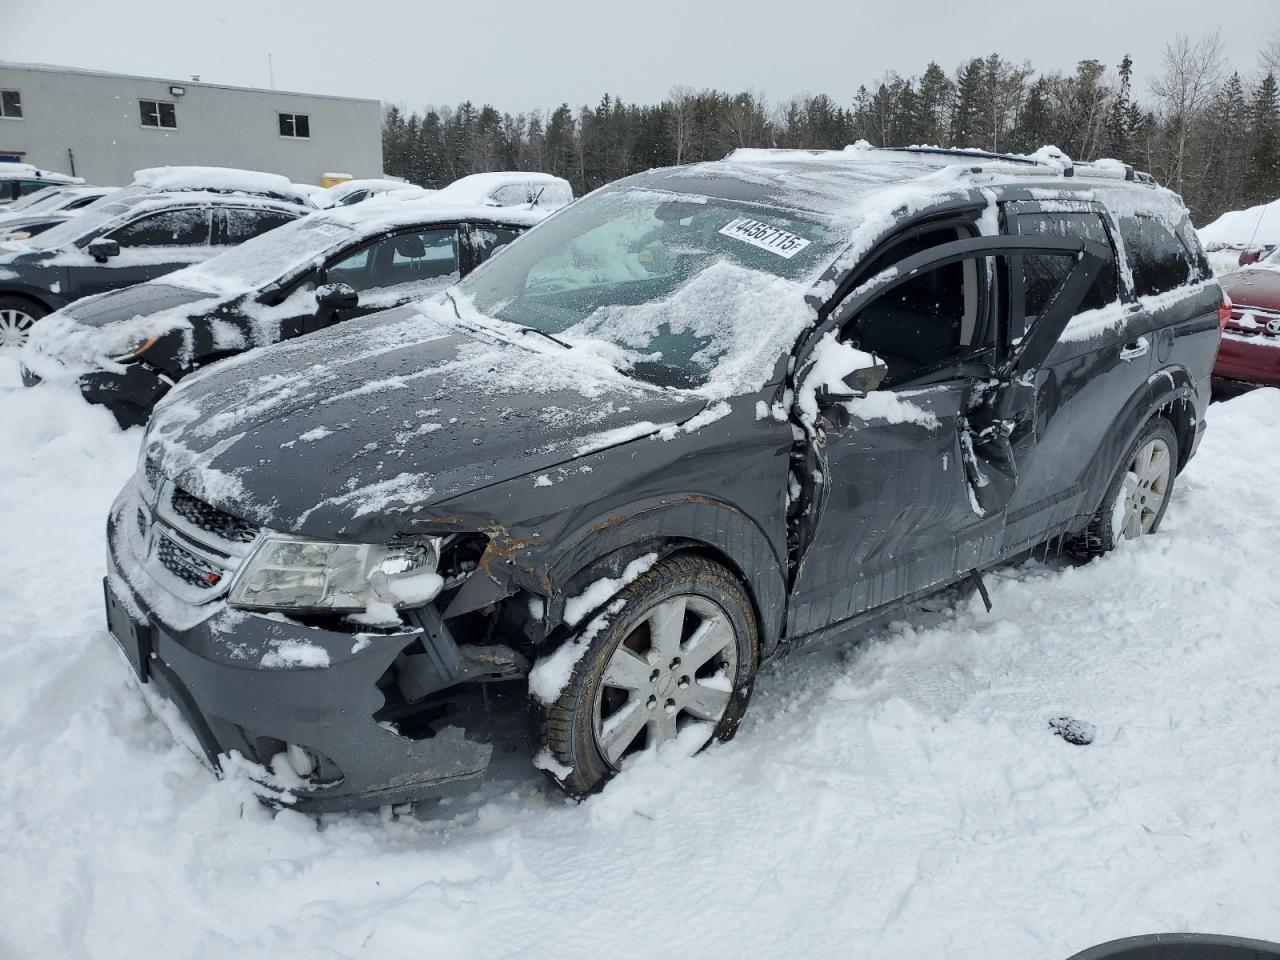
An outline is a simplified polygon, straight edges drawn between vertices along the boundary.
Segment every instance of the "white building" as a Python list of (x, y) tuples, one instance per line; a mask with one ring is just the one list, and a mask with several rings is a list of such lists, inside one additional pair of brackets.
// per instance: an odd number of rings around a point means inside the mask
[(82, 177), (93, 184), (114, 185), (128, 184), (135, 169), (173, 164), (196, 164), (256, 169), (282, 174), (297, 182), (319, 183), (324, 173), (337, 170), (358, 178), (382, 175), (381, 104), (375, 100), (323, 96), (213, 84), (190, 80), (165, 80), (51, 66), (0, 62), (0, 161), (15, 160)]

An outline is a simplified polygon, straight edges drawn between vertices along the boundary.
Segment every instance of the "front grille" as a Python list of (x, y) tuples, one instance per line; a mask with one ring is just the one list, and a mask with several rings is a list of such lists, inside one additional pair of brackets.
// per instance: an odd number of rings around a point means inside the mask
[(159, 537), (156, 547), (156, 556), (162, 565), (173, 575), (186, 583), (201, 589), (211, 589), (219, 584), (223, 576), (222, 571), (178, 545), (166, 537)]
[(248, 543), (253, 541), (259, 531), (257, 526), (218, 509), (194, 496), (175, 485), (172, 489), (171, 502), (173, 512), (191, 524), (223, 540), (238, 543)]

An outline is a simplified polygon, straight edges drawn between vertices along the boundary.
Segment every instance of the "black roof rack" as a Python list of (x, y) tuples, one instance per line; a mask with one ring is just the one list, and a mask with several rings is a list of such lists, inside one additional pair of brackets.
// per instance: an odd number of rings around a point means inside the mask
[(891, 151), (935, 155), (942, 155), (976, 159), (999, 160), (1031, 166), (1043, 166), (1041, 162), (1031, 157), (978, 150), (925, 146), (911, 146), (907, 147), (892, 147), (878, 148)]

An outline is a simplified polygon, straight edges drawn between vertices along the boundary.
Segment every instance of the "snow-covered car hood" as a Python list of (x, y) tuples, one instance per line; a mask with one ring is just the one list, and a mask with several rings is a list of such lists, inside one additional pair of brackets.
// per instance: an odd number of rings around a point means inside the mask
[(161, 282), (148, 282), (111, 291), (73, 303), (62, 311), (84, 327), (100, 328), (197, 302), (209, 303), (211, 294)]
[(186, 379), (155, 410), (143, 449), (179, 485), (223, 509), (273, 528), (312, 536), (377, 541), (396, 535), (416, 511), (474, 489), (547, 469), (580, 456), (687, 421), (706, 406), (704, 397), (644, 386), (620, 375), (587, 348), (566, 349), (509, 325), (450, 322), (437, 311), (429, 315), (410, 305), (234, 358)]
[(33, 328), (23, 356), (24, 365), (44, 380), (51, 382), (71, 382), (90, 371), (123, 369), (114, 358), (126, 354), (148, 338), (174, 334), (181, 337), (182, 350), (162, 352), (165, 357), (154, 357), (161, 369), (175, 357), (184, 357), (191, 352), (191, 317), (207, 314), (233, 299), (159, 282), (148, 282), (99, 294), (79, 300), (48, 316)]
[(1280, 270), (1265, 268), (1252, 268), (1222, 276), (1218, 280), (1237, 307), (1256, 307), (1271, 311), (1280, 311)]

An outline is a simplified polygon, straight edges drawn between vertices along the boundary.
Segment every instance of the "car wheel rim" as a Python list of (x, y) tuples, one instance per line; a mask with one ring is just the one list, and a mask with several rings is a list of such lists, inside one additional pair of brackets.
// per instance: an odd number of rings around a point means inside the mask
[(26, 342), (29, 330), (34, 320), (32, 316), (20, 310), (10, 308), (0, 309), (0, 347), (14, 347), (21, 346)]
[(1164, 440), (1155, 437), (1139, 449), (1130, 465), (1123, 484), (1124, 508), (1120, 534), (1124, 539), (1135, 539), (1150, 532), (1158, 518), (1167, 493), (1172, 471), (1172, 460), (1169, 448)]
[(593, 730), (597, 747), (610, 766), (617, 770), (630, 756), (659, 747), (693, 725), (703, 728), (708, 740), (729, 707), (739, 663), (736, 631), (728, 614), (717, 604), (699, 595), (680, 595), (657, 603), (617, 646), (607, 663), (594, 698)]

